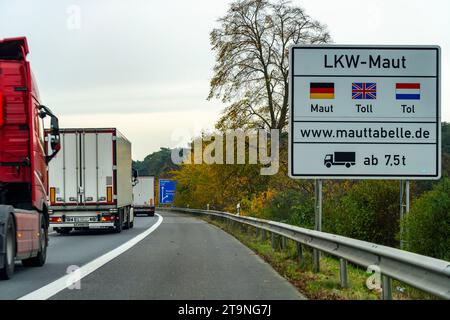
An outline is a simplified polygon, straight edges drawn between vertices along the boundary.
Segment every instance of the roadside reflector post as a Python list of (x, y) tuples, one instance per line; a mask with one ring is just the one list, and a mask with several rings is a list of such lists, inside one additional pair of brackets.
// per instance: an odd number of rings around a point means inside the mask
[(382, 299), (385, 300), (392, 300), (392, 280), (389, 276), (382, 274)]
[[(322, 180), (316, 179), (315, 182), (315, 230), (320, 231), (322, 231)], [(317, 273), (320, 272), (320, 251), (316, 249), (313, 249), (313, 272)]]
[(209, 210), (210, 207), (209, 202), (206, 207), (206, 210), (209, 211), (210, 209)]
[(348, 281), (347, 266), (347, 262), (345, 259), (341, 258), (340, 259), (340, 284), (341, 288), (348, 288)]
[(299, 264), (301, 264), (303, 261), (303, 251), (302, 244), (299, 242), (296, 243), (297, 249), (297, 256)]

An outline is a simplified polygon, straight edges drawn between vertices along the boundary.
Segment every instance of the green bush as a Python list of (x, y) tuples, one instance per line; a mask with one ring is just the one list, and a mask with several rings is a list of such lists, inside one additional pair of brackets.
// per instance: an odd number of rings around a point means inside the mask
[(450, 260), (450, 178), (444, 178), (430, 191), (425, 193), (414, 202), (410, 212), (404, 219), (402, 223), (405, 231), (405, 238), (406, 242), (405, 246), (407, 250), (445, 260)]
[(388, 181), (362, 181), (357, 183), (345, 194), (339, 199), (332, 201), (324, 200), (325, 210), (324, 208), (323, 230), (327, 232), (334, 233), (353, 238), (367, 241), (390, 246), (396, 246), (398, 243), (397, 236), (399, 229), (399, 186), (398, 182)]
[(264, 218), (282, 222), (307, 228), (314, 228), (314, 199), (308, 194), (299, 192), (298, 190), (289, 189), (278, 193), (272, 198), (268, 206), (264, 208), (262, 214)]

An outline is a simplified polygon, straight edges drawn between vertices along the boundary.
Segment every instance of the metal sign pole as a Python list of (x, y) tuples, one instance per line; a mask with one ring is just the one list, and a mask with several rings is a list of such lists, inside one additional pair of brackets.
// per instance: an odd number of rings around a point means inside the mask
[(410, 207), (410, 181), (408, 180), (401, 180), (400, 183), (400, 223), (401, 221), (400, 228), (400, 249), (404, 249), (404, 241), (405, 231), (402, 223), (405, 216), (409, 213)]
[[(322, 230), (322, 180), (316, 178), (315, 183), (315, 230), (320, 231)], [(320, 272), (320, 251), (314, 248), (313, 253), (313, 271), (317, 273)]]

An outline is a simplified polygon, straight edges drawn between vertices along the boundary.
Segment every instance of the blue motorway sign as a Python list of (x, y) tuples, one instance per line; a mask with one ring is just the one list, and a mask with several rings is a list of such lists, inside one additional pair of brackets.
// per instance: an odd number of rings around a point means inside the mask
[(159, 203), (162, 204), (169, 204), (173, 203), (173, 202), (175, 191), (176, 182), (173, 180), (164, 179), (160, 179), (159, 182)]

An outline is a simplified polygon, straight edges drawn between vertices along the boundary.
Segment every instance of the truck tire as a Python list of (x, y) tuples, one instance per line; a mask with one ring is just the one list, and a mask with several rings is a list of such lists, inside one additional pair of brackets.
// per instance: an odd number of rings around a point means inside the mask
[(130, 217), (132, 217), (132, 221), (130, 221), (130, 228), (131, 230), (134, 226), (134, 222), (135, 218), (134, 208), (130, 208)]
[(16, 243), (15, 234), (16, 234), (14, 222), (11, 216), (7, 221), (5, 232), (5, 252), (2, 265), (0, 267), (0, 279), (4, 280), (8, 280), (12, 277), (14, 273), (15, 261), (14, 261), (16, 249)]
[(39, 242), (39, 249), (38, 254), (34, 257), (22, 260), (22, 262), (23, 266), (28, 267), (40, 267), (44, 265), (46, 260), (47, 246), (47, 242), (46, 240), (48, 231), (43, 214), (40, 218)]
[(118, 218), (117, 220), (116, 218), (116, 224), (114, 230), (115, 233), (121, 233), (123, 228), (123, 211), (119, 211)]
[(127, 220), (124, 226), (124, 229), (130, 229), (131, 221), (130, 222), (131, 218), (131, 214), (129, 210), (128, 211), (126, 215), (127, 219)]

